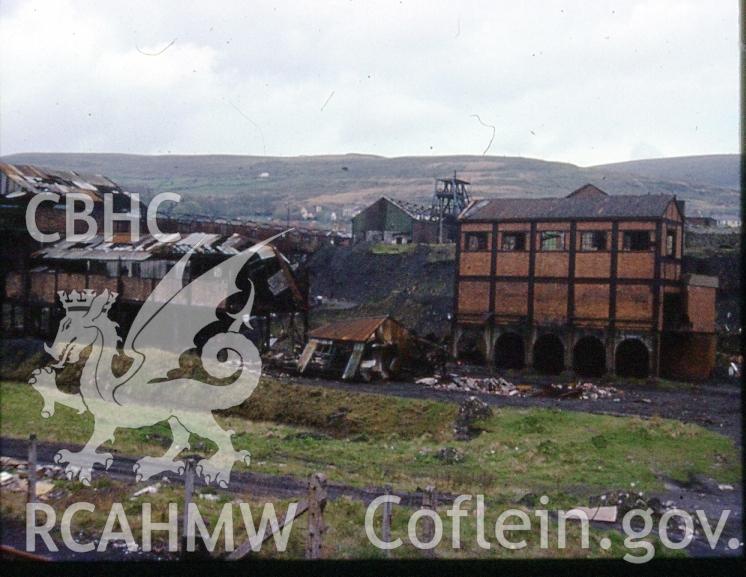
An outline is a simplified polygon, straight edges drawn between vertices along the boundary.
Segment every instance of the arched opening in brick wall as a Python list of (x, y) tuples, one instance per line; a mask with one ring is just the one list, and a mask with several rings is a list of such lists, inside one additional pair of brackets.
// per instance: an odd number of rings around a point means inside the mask
[(573, 350), (573, 369), (579, 376), (586, 377), (600, 377), (606, 372), (605, 351), (605, 347), (599, 338), (591, 336), (587, 336), (578, 340)]
[(512, 332), (505, 332), (497, 340), (495, 346), (495, 367), (503, 369), (520, 369), (524, 368), (525, 362), (525, 352), (524, 339), (519, 334)]
[(481, 326), (477, 328), (465, 328), (457, 343), (457, 358), (464, 362), (472, 364), (485, 364), (483, 329)]
[(552, 334), (547, 334), (542, 336), (535, 342), (533, 350), (533, 365), (535, 369), (542, 373), (549, 374), (558, 374), (562, 372), (564, 368), (564, 346), (560, 338)]
[(649, 352), (645, 344), (640, 339), (626, 339), (617, 346), (615, 357), (615, 372), (618, 376), (636, 378), (646, 378), (649, 374)]

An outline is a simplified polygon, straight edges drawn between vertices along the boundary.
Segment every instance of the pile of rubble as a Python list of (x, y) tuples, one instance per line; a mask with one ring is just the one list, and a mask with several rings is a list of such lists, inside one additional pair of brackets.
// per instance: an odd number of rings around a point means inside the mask
[(560, 398), (576, 398), (586, 400), (609, 399), (618, 399), (622, 392), (614, 387), (597, 385), (590, 382), (565, 384), (553, 384), (536, 387), (526, 384), (514, 384), (501, 377), (473, 377), (450, 374), (443, 380), (433, 377), (418, 379), (415, 383), (440, 390), (488, 394), (503, 396), (513, 396), (526, 397), (530, 396)]
[[(602, 519), (595, 518), (589, 513), (589, 519), (613, 522), (622, 519), (627, 512), (634, 509), (648, 511), (657, 525), (662, 516), (667, 512), (673, 510), (681, 510), (682, 506), (672, 500), (663, 501), (656, 496), (646, 497), (642, 491), (616, 490), (589, 498), (590, 508), (581, 507), (577, 509), (593, 512), (614, 509), (614, 518)], [(668, 531), (675, 534), (684, 534), (686, 529), (680, 517), (675, 515), (670, 518), (667, 525)], [(703, 535), (703, 530), (700, 517), (695, 511), (688, 511), (684, 509), (691, 516), (693, 523), (693, 532), (695, 537)], [(637, 517), (634, 524), (641, 525), (641, 520)]]
[(474, 426), (475, 421), (493, 416), (493, 411), (489, 405), (483, 401), (473, 396), (471, 396), (462, 402), (459, 407), (459, 411), (454, 426), (454, 435), (457, 440), (469, 440), (475, 437), (481, 432), (478, 427)]
[(622, 394), (617, 388), (609, 386), (602, 386), (596, 385), (590, 382), (585, 383), (561, 384), (551, 384), (539, 391), (535, 396), (541, 396), (557, 398), (578, 398), (586, 400), (608, 399), (617, 398)]
[[(28, 492), (28, 462), (8, 457), (0, 457), (0, 486), (3, 491), (16, 492)], [(41, 500), (45, 500), (53, 496), (54, 485), (51, 480), (65, 478), (65, 473), (62, 467), (55, 465), (37, 465), (36, 478), (36, 496)]]
[(469, 392), (486, 393), (504, 396), (525, 396), (533, 392), (533, 387), (530, 385), (519, 385), (517, 386), (501, 377), (489, 377), (483, 378), (477, 377), (461, 376), (454, 374), (450, 374), (445, 378), (448, 380), (442, 381), (434, 377), (430, 377), (417, 380), (416, 383), (441, 390)]

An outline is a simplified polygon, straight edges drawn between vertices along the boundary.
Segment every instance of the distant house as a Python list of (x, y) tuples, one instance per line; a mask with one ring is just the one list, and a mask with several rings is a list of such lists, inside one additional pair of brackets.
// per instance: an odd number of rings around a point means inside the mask
[(730, 228), (741, 228), (742, 222), (740, 218), (729, 216), (725, 216), (717, 219), (717, 224), (719, 227)]
[(367, 241), (372, 242), (381, 242), (395, 244), (406, 244), (412, 242), (433, 242), (437, 237), (437, 223), (431, 222), (429, 210), (422, 206), (384, 196), (363, 210), (352, 218), (352, 230), (353, 242)]

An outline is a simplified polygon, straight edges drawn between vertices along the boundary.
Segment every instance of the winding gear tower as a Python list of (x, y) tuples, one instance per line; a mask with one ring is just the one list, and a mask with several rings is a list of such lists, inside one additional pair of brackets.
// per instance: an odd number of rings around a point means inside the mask
[(470, 194), (468, 188), (470, 183), (466, 181), (458, 179), (455, 170), (451, 179), (436, 179), (431, 209), (430, 217), (432, 221), (438, 222), (438, 243), (444, 243), (444, 226), (455, 229), (456, 219), (460, 213), (467, 205), (470, 199)]

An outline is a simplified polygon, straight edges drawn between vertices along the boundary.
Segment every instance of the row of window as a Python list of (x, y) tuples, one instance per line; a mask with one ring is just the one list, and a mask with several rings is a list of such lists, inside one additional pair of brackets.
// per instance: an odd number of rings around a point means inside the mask
[[(652, 250), (654, 246), (651, 231), (641, 230), (623, 231), (623, 251), (645, 251)], [(566, 251), (569, 234), (564, 231), (541, 231), (539, 238), (539, 251)], [(607, 250), (607, 231), (581, 231), (580, 236), (580, 245), (579, 250), (585, 252), (602, 251)], [(505, 251), (527, 251), (526, 232), (503, 232), (500, 250)], [(465, 251), (474, 252), (488, 251), (488, 232), (465, 232)], [(675, 230), (667, 230), (665, 255), (670, 256), (675, 256), (676, 239)]]

